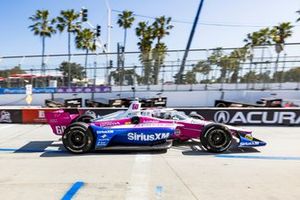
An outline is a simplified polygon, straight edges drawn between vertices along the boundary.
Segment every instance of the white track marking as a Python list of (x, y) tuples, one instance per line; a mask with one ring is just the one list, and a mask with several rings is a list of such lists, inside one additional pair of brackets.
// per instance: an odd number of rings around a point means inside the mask
[(152, 155), (136, 155), (135, 160), (131, 174), (131, 177), (129, 181), (129, 185), (127, 189), (126, 198), (126, 200), (146, 200), (150, 199), (151, 194), (149, 192), (149, 187), (150, 175), (149, 177), (150, 171), (150, 164), (152, 157)]

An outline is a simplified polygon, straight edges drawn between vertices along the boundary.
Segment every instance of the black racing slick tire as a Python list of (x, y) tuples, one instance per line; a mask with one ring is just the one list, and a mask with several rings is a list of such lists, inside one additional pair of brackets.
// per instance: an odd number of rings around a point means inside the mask
[(139, 124), (140, 122), (140, 118), (137, 116), (135, 116), (131, 118), (131, 124)]
[(79, 116), (76, 118), (75, 118), (74, 122), (78, 122), (91, 123), (95, 118), (96, 120), (96, 118), (95, 114), (88, 113), (84, 113), (86, 114), (83, 114)]
[(89, 125), (83, 122), (74, 122), (74, 123), (70, 125), (66, 128), (62, 137), (62, 141), (65, 148), (70, 152), (76, 154), (86, 153), (92, 150), (94, 146), (95, 141), (94, 136), (92, 132), (89, 128)]
[(206, 126), (203, 131), (200, 137), (200, 140), (204, 148), (208, 151), (214, 153), (220, 153), (225, 151), (228, 150), (232, 143), (232, 137), (231, 133), (229, 129), (223, 125), (219, 124), (214, 124), (214, 123)]

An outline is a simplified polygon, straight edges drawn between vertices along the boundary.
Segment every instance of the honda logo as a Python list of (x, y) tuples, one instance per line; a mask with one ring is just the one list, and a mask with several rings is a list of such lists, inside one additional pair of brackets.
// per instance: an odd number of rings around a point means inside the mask
[(228, 123), (230, 120), (230, 115), (228, 111), (219, 111), (215, 113), (214, 117), (214, 121), (220, 123)]

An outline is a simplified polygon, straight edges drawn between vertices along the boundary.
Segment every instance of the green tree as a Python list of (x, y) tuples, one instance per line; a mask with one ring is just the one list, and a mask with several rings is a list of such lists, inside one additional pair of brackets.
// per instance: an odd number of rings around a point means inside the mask
[(284, 77), (285, 82), (300, 82), (300, 67), (296, 67), (294, 68), (293, 68), (285, 72)]
[(133, 12), (131, 11), (125, 10), (120, 14), (118, 15), (119, 19), (118, 18), (117, 24), (124, 29), (124, 33), (123, 44), (124, 50), (126, 47), (127, 33), (127, 29), (131, 28), (132, 25), (135, 19), (133, 16)]
[(209, 80), (208, 76), (211, 70), (211, 68), (210, 64), (206, 61), (200, 61), (194, 66), (192, 71), (196, 73), (200, 73), (204, 76), (202, 77), (206, 77), (206, 80), (203, 80), (204, 78), (199, 82), (205, 82), (206, 84)]
[[(59, 67), (59, 71), (61, 71), (63, 75), (65, 81), (69, 80), (69, 76), (71, 78), (70, 80), (76, 79), (83, 80), (81, 79), (85, 78), (86, 74), (84, 67), (77, 63), (62, 62)], [(71, 71), (68, 70), (71, 69)]]
[(6, 78), (13, 74), (26, 74), (26, 71), (22, 70), (20, 66), (16, 66), (11, 69), (4, 70), (0, 70), (0, 77)]
[(241, 81), (239, 82), (244, 83), (248, 83), (249, 81), (252, 82), (256, 82), (258, 80), (258, 76), (257, 76), (256, 72), (252, 71), (247, 72), (242, 78), (241, 76)]
[(158, 84), (158, 78), (160, 69), (164, 61), (166, 54), (167, 48), (166, 44), (161, 41), (164, 37), (170, 34), (170, 31), (173, 27), (173, 25), (170, 25), (171, 19), (170, 17), (161, 16), (157, 18), (156, 18), (152, 25), (154, 41), (156, 38), (156, 42), (157, 41), (153, 50), (153, 56), (152, 56), (154, 61), (153, 68), (153, 82), (154, 84)]
[[(133, 12), (131, 11), (125, 10), (120, 14), (117, 16), (119, 17), (117, 23), (117, 24), (124, 29), (123, 47), (123, 51), (125, 51), (127, 38), (127, 31), (132, 25), (135, 19), (133, 16)], [(122, 52), (121, 66), (122, 66), (121, 70), (119, 69), (118, 68), (119, 72), (117, 73), (121, 75), (119, 82), (120, 85), (123, 85), (124, 74), (125, 70), (124, 69), (125, 61), (125, 57), (124, 52)]]
[(85, 28), (85, 29), (78, 31), (78, 32), (75, 38), (76, 46), (79, 49), (85, 50), (86, 53), (85, 58), (85, 65), (86, 79), (87, 77), (87, 69), (88, 57), (89, 51), (96, 51), (96, 47), (95, 40), (96, 36), (94, 32), (92, 30)]
[(49, 37), (50, 38), (56, 31), (54, 27), (53, 26), (55, 22), (55, 19), (50, 19), (49, 16), (49, 11), (47, 10), (37, 10), (35, 14), (28, 18), (35, 24), (30, 25), (29, 28), (34, 34), (35, 35), (40, 36), (42, 39), (42, 58), (41, 71), (44, 76), (45, 74), (45, 64), (44, 60), (45, 52), (45, 41), (46, 37)]
[[(286, 39), (292, 36), (292, 29), (293, 27), (290, 22), (283, 22), (278, 25), (273, 27), (271, 31), (271, 35), (273, 40), (274, 43), (275, 41), (275, 48), (277, 55), (275, 68), (275, 72), (277, 72), (278, 68), (279, 59), (280, 57), (280, 53), (284, 50), (284, 46)], [(277, 79), (281, 77), (276, 76), (278, 77), (275, 78), (274, 76), (274, 81), (276, 82), (282, 79)]]
[(121, 75), (125, 77), (124, 78), (124, 79), (127, 83), (127, 85), (133, 85), (135, 84), (135, 80), (139, 80), (140, 78), (140, 76), (136, 73), (134, 69), (130, 69), (123, 71), (120, 75), (121, 71), (112, 71), (109, 76), (109, 79), (113, 78), (116, 85), (120, 85), (120, 79)]
[(147, 85), (151, 83), (152, 71), (152, 58), (151, 54), (152, 48), (153, 39), (154, 39), (152, 26), (149, 26), (147, 22), (139, 22), (137, 27), (136, 30), (136, 34), (138, 37), (139, 41), (137, 44), (141, 53), (140, 52), (139, 58), (144, 67), (144, 73), (142, 78), (141, 76), (141, 79), (142, 83)]
[(188, 71), (187, 73), (186, 71), (184, 83), (187, 84), (196, 84), (197, 83), (196, 78), (196, 73), (193, 71)]
[[(253, 60), (253, 56), (254, 48), (257, 46), (263, 45), (267, 45), (271, 44), (272, 39), (271, 34), (271, 30), (268, 28), (263, 28), (258, 31), (257, 31), (247, 34), (247, 36), (244, 40), (245, 44), (246, 43), (244, 47), (248, 49), (248, 52), (245, 54), (250, 61), (249, 71), (252, 71)], [(265, 48), (262, 48), (262, 53), (261, 60), (263, 61), (264, 52)], [(248, 82), (250, 81), (249, 79)], [(250, 77), (249, 75), (248, 77)]]
[(68, 60), (70, 63), (71, 59), (71, 34), (74, 34), (80, 30), (81, 28), (80, 13), (76, 12), (72, 9), (70, 10), (64, 10), (60, 12), (60, 16), (57, 17), (57, 22), (56, 27), (59, 31), (61, 33), (66, 30), (68, 35)]
[(230, 81), (232, 83), (236, 83), (238, 82), (240, 67), (241, 62), (244, 62), (246, 60), (248, 53), (248, 49), (245, 47), (241, 47), (243, 48), (238, 48), (233, 50), (230, 54), (230, 61), (229, 70), (233, 72), (231, 76)]
[(60, 16), (57, 17), (57, 22), (56, 27), (59, 31), (61, 33), (66, 30), (67, 31), (68, 39), (68, 62), (70, 63), (69, 67), (68, 71), (69, 69), (68, 76), (69, 74), (68, 80), (68, 84), (70, 88), (71, 80), (71, 56), (71, 34), (75, 34), (77, 32), (81, 29), (81, 21), (79, 20), (80, 16), (80, 13), (75, 12), (72, 8), (71, 10), (65, 10), (60, 12)]
[[(216, 68), (220, 68), (221, 70), (221, 65), (220, 67), (221, 61), (222, 56), (223, 58), (224, 53), (222, 48), (221, 47), (217, 47), (219, 48), (214, 49), (210, 56), (208, 58), (208, 62), (212, 67), (212, 65), (218, 67)], [(219, 78), (217, 81), (218, 82), (220, 82), (221, 78)], [(224, 71), (222, 75), (221, 73), (221, 77), (222, 77), (223, 74), (224, 76)]]

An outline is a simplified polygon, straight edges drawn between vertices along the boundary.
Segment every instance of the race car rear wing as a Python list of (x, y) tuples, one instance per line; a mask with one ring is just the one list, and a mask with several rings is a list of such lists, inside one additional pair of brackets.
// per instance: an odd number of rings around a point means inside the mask
[(76, 118), (79, 115), (77, 114), (71, 114), (62, 110), (57, 110), (59, 111), (50, 112), (46, 112), (45, 115), (46, 119), (52, 130), (54, 134), (58, 135), (62, 135), (64, 131), (69, 124), (71, 124), (72, 120)]

